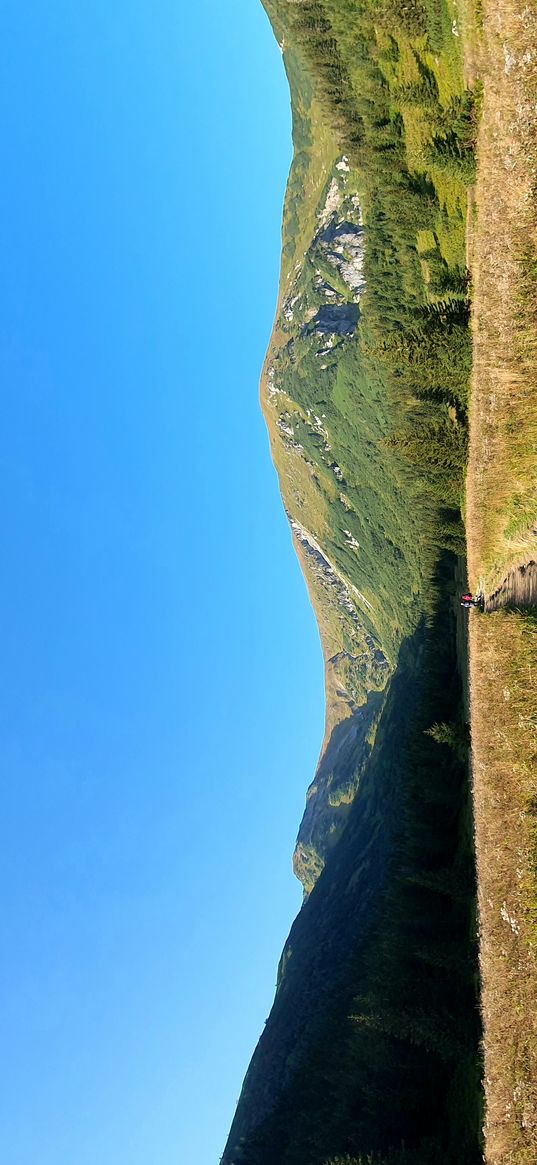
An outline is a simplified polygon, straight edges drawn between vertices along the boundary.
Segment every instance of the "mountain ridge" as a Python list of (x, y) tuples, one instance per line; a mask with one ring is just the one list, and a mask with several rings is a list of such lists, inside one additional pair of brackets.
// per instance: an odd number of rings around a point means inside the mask
[[(465, 452), (465, 414), (470, 349), (464, 227), (471, 154), (472, 97), (465, 92), (462, 66), (454, 55), (451, 21), (434, 22), (420, 9), (418, 24), (393, 31), (400, 14), (386, 3), (382, 27), (373, 24), (373, 6), (341, 0), (307, 0), (292, 6), (269, 1), (290, 82), (295, 153), (284, 206), (281, 280), (276, 319), (262, 375), (261, 398), (284, 504), (319, 626), (325, 663), (326, 723), (323, 746), (298, 837), (294, 861), (306, 895), (281, 956), (275, 1001), (250, 1064), (224, 1153), (224, 1165), (323, 1165), (349, 1154), (386, 1165), (478, 1165), (481, 1161), (472, 835), (460, 677), (457, 672), (455, 591), (464, 538), (460, 512)], [(459, 110), (460, 139), (449, 136), (454, 106)]]
[[(362, 214), (350, 163), (327, 130), (315, 94), (315, 85), (291, 48), (282, 50), (291, 88), (295, 152), (286, 193), (282, 234), (282, 269), (276, 317), (261, 380), (261, 401), (284, 504), (319, 628), (325, 668), (325, 732), (315, 775), (309, 788), (303, 821), (298, 833), (293, 862), (295, 871), (308, 894), (325, 862), (325, 850), (339, 838), (353, 784), (347, 777), (345, 790), (330, 789), (339, 751), (340, 727), (348, 718), (356, 723), (346, 734), (358, 736), (363, 724), (364, 738), (356, 741), (358, 754), (367, 747), (366, 734), (374, 731), (374, 719), (361, 712), (372, 692), (383, 690), (394, 667), (400, 634), (397, 628), (386, 640), (378, 626), (379, 597), (369, 590), (367, 574), (358, 588), (352, 576), (360, 548), (362, 521), (346, 491), (344, 473), (337, 460), (323, 417), (288, 393), (290, 373), (313, 346), (319, 369), (329, 375), (334, 351), (355, 335), (355, 326), (346, 334), (337, 334), (338, 322), (325, 324), (324, 340), (314, 327), (325, 302), (334, 312), (357, 308), (364, 290)], [(372, 436), (377, 445), (386, 436), (382, 429), (386, 403), (378, 411), (370, 400)], [(334, 555), (333, 504), (339, 502), (340, 545), (348, 548), (347, 563), (342, 563), (340, 550)], [(419, 589), (419, 571), (415, 565), (408, 589)], [(301, 223), (299, 247), (293, 235), (296, 221)], [(312, 798), (324, 802), (312, 813)], [(331, 792), (340, 812), (327, 802)], [(392, 530), (393, 546), (397, 537), (397, 519)], [(357, 763), (353, 791), (357, 789), (359, 775)], [(361, 478), (368, 478), (367, 461)], [(320, 470), (323, 488), (317, 488)]]

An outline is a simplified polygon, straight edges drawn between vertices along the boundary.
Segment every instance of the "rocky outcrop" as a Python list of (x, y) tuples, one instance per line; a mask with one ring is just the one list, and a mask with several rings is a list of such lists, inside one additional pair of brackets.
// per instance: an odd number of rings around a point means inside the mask
[(356, 329), (359, 316), (359, 308), (355, 303), (326, 304), (320, 307), (313, 320), (306, 330), (317, 334), (344, 335), (353, 335)]
[(363, 271), (365, 247), (365, 237), (359, 206), (356, 202), (356, 213), (359, 220), (357, 223), (345, 219), (341, 221), (336, 214), (318, 237), (317, 242), (327, 262), (337, 270), (342, 280), (358, 300), (365, 289), (365, 279)]
[[(290, 518), (291, 528), (305, 555), (307, 563), (318, 580), (331, 589), (338, 605), (361, 633), (372, 663), (379, 669), (389, 668), (388, 660), (372, 636), (365, 631), (358, 606), (370, 608), (368, 601), (354, 585), (346, 580), (310, 532), (294, 519)], [(349, 656), (349, 652), (342, 652), (327, 661), (333, 663), (346, 659), (359, 657)], [(371, 686), (379, 686), (372, 683)]]

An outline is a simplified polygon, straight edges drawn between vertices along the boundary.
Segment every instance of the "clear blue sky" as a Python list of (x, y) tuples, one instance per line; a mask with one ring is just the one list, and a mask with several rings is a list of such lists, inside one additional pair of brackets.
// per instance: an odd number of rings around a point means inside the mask
[(301, 896), (290, 870), (292, 846), (323, 731), (322, 667), (317, 632), (282, 510), (258, 401), (258, 378), (276, 301), (282, 197), (290, 156), (288, 92), (278, 49), (257, 0), (195, 0), (32, 0), (4, 0), (0, 14), (2, 304), (0, 314), (2, 413), (0, 460), (2, 515), (0, 753), (3, 792), (0, 831), (1, 958), (0, 973), (0, 1165), (217, 1165), (246, 1066), (272, 1001), (277, 958)]

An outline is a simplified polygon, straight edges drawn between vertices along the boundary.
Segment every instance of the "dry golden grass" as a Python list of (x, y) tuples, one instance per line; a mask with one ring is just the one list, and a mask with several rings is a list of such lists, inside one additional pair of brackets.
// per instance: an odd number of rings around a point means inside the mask
[[(490, 595), (511, 569), (535, 557), (537, 550), (537, 203), (537, 7), (522, 0), (484, 0), (478, 22), (482, 29), (471, 47), (472, 72), (476, 66), (485, 86), (478, 149), (478, 175), (469, 233), (469, 256), (473, 280), (474, 365), (471, 402), (467, 513), (469, 578), (474, 589), (480, 586)], [(536, 941), (537, 673), (537, 624), (521, 614), (502, 611), (483, 617), (472, 615), (470, 631), (470, 673), (474, 798), (479, 893), (482, 1000), (485, 1036), (486, 1158), (489, 1165), (537, 1165), (537, 978)]]
[(472, 615), (470, 635), (473, 772), (479, 895), (487, 1111), (486, 1124), (487, 1161), (492, 1165), (534, 1165), (537, 1160), (537, 993), (536, 904), (537, 712), (535, 697), (529, 705), (527, 692), (534, 693), (537, 674), (537, 623), (518, 614), (503, 611), (487, 616)]
[(516, 0), (502, 0), (501, 6), (487, 0), (484, 6), (480, 72), (484, 83), (483, 113), (478, 144), (478, 176), (476, 188), (476, 220), (473, 225), (471, 254), (474, 291), (474, 366), (471, 409), (471, 438), (467, 493), (467, 522), (469, 537), (469, 578), (476, 588), (480, 582), (488, 593), (500, 583), (509, 569), (528, 560), (537, 549), (537, 346), (536, 313), (537, 212), (535, 199), (537, 187), (537, 8)]

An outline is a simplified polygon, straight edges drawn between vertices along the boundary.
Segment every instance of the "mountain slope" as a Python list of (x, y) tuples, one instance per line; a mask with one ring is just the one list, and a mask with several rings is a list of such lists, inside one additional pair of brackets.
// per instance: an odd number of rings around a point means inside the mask
[(449, 6), (443, 4), (400, 8), (339, 0), (293, 5), (269, 1), (266, 6), (283, 49), (292, 95), (295, 155), (284, 210), (281, 293), (262, 381), (262, 400), (285, 505), (321, 631), (325, 659), (327, 706), (325, 740), (295, 850), (295, 868), (308, 894), (282, 954), (275, 1003), (248, 1071), (223, 1160), (230, 1165), (322, 1165), (337, 1154), (381, 1154), (374, 1161), (472, 1164), (481, 1160), (479, 1067), (472, 836), (454, 608), (456, 553), (465, 550), (460, 511), (466, 444), (466, 405), (470, 355), (465, 247), (466, 188), (472, 176), (473, 98), (467, 93)]

